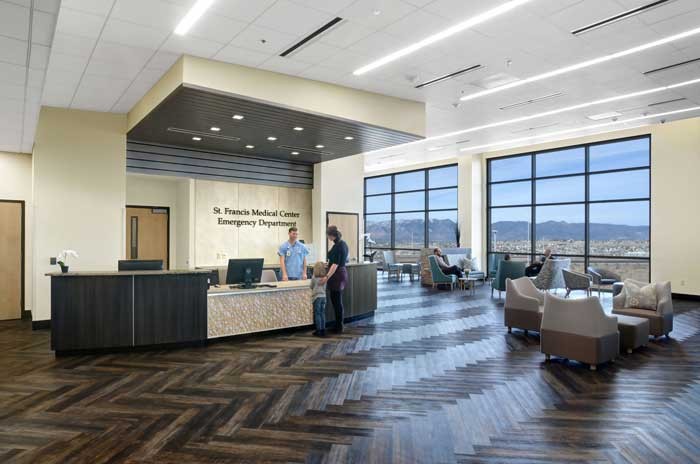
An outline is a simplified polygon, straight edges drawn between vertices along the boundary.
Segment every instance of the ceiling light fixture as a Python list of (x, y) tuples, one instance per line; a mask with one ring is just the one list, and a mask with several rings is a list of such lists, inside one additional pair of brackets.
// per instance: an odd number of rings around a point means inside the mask
[(291, 155), (299, 155), (299, 152), (295, 151), (293, 151), (292, 150)]
[(636, 117), (623, 120), (615, 120), (608, 122), (558, 131), (541, 134), (537, 134), (525, 137), (501, 141), (475, 146), (461, 148), (460, 152), (476, 150), (525, 141), (529, 141), (535, 138), (544, 138), (567, 134), (616, 125), (639, 121), (647, 119), (690, 112), (700, 110), (700, 105), (688, 108), (660, 113), (652, 114), (646, 114)]
[(500, 15), (504, 14), (532, 0), (511, 0), (499, 6), (461, 22), (399, 50), (377, 60), (354, 71), (353, 74), (357, 76), (364, 74), (379, 67), (399, 59), (417, 51), (432, 44), (445, 39), (474, 26), (480, 24)]
[(466, 73), (478, 70), (483, 68), (484, 66), (479, 64), (464, 68), (456, 71), (430, 80), (419, 84), (413, 87), (417, 89), (422, 88), (442, 82), (453, 78)]
[(214, 126), (209, 129), (214, 132), (218, 132), (222, 130), (218, 127)]
[(273, 136), (271, 136), (267, 137), (267, 140), (270, 141), (276, 141), (277, 139), (277, 138)]
[(574, 36), (597, 29), (634, 16), (660, 6), (674, 0), (657, 0), (648, 4), (637, 7), (631, 9), (585, 26), (572, 31), (571, 32)]
[(619, 112), (615, 111), (611, 111), (602, 113), (598, 114), (592, 115), (587, 116), (588, 119), (596, 121), (606, 119), (610, 119), (610, 118), (622, 116), (623, 115)]
[(665, 71), (690, 64), (700, 61), (700, 58), (696, 58), (694, 59), (688, 60), (661, 67), (650, 70), (643, 73), (645, 76), (659, 72)]
[(318, 150), (319, 149), (325, 148), (325, 146), (320, 144), (319, 144), (315, 146)]
[(244, 116), (239, 114), (235, 114), (231, 117), (236, 120), (240, 120), (244, 119)]
[(200, 137), (196, 136), (191, 138), (193, 139), (191, 140), (196, 141), (200, 141), (203, 139)]
[(250, 149), (256, 148), (253, 146), (255, 145), (246, 145), (245, 148)]
[(344, 139), (350, 141), (350, 140), (354, 140), (354, 137), (350, 136), (345, 136)]
[(279, 55), (281, 57), (287, 57), (291, 54), (305, 46), (327, 32), (332, 28), (344, 20), (340, 17), (336, 17), (299, 41), (290, 47)]
[(564, 74), (589, 67), (598, 64), (641, 52), (652, 48), (689, 37), (700, 33), (700, 27), (687, 31), (624, 50), (567, 66), (527, 78), (515, 81), (499, 86), (461, 97), (460, 100), (465, 101), (474, 99), (499, 92)]
[(302, 131), (305, 129), (302, 127), (296, 126), (298, 127), (294, 127), (293, 130), (298, 131)]
[(190, 9), (177, 26), (174, 32), (177, 35), (185, 35), (191, 28), (194, 24), (209, 8), (213, 4), (214, 0), (198, 0)]

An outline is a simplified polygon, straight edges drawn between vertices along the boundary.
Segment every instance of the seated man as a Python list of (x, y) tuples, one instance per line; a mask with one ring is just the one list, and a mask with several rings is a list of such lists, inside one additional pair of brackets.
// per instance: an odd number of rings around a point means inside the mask
[(550, 248), (546, 248), (542, 257), (540, 257), (539, 261), (533, 263), (526, 267), (525, 272), (526, 277), (534, 277), (538, 275), (544, 263), (548, 258), (553, 257), (552, 252)]
[(458, 266), (454, 265), (449, 265), (445, 260), (442, 254), (442, 250), (438, 247), (433, 250), (438, 265), (444, 274), (449, 275), (455, 275), (459, 278), (463, 277), (463, 272)]

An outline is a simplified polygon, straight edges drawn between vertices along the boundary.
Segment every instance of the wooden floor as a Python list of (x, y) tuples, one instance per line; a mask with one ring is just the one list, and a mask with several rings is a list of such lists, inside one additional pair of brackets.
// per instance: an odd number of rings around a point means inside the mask
[(472, 298), (464, 292), (433, 291), (407, 282), (390, 284), (380, 280), (380, 308), (375, 317), (352, 324), (343, 335), (319, 340), (308, 331), (182, 350), (54, 359), (46, 331), (31, 332), (28, 323), (0, 322), (0, 463), (74, 463), (130, 462), (171, 463), (282, 462), (368, 463), (567, 462), (700, 462), (700, 303), (677, 303), (672, 340), (660, 340), (593, 373), (579, 363), (543, 362), (536, 335), (508, 334), (503, 326), (502, 303), (492, 300), (484, 287)]

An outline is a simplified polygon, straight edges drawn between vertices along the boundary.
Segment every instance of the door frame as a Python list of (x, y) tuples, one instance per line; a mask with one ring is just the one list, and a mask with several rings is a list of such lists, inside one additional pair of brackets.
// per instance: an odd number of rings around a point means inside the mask
[[(0, 199), (0, 203), (17, 203), (21, 205), (21, 242), (20, 246), (21, 250), (21, 267), (20, 271), (21, 275), (20, 314), (20, 319), (31, 318), (31, 312), (25, 310), (25, 282), (26, 258), (25, 249), (26, 245), (25, 236), (25, 223), (26, 219), (25, 208), (25, 200), (10, 200)], [(30, 314), (24, 314), (29, 312)]]
[[(171, 218), (169, 206), (159, 206), (137, 205), (126, 205), (125, 209), (126, 208), (146, 209), (162, 209), (167, 210), (167, 269), (171, 269), (171, 264), (170, 247), (171, 243), (170, 238), (171, 233), (170, 228), (171, 224), (170, 223)], [(125, 224), (128, 228), (128, 217), (126, 217), (126, 209), (125, 210)]]
[[(359, 213), (350, 212), (332, 211), (326, 211), (326, 230), (330, 224), (330, 215), (341, 215), (354, 216), (356, 217), (357, 231), (357, 259), (359, 263), (361, 257), (359, 254), (360, 247), (359, 220)], [(330, 250), (325, 232), (324, 230), (324, 240), (326, 243), (326, 254)]]

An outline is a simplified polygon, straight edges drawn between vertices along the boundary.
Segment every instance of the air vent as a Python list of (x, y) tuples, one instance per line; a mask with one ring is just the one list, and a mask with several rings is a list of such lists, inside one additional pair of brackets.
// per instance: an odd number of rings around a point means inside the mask
[(479, 64), (464, 68), (459, 70), (416, 85), (415, 88), (418, 89), (439, 83), (450, 79), (466, 73), (478, 70), (484, 68), (484, 66)]
[(700, 58), (697, 58), (693, 59), (677, 63), (662, 67), (651, 70), (643, 73), (644, 75), (648, 75), (672, 69), (690, 64), (700, 61)]
[(550, 123), (552, 124), (548, 124), (537, 126), (511, 131), (512, 134), (516, 134), (546, 128), (555, 126), (559, 124), (560, 123)]
[(570, 32), (574, 35), (577, 35), (585, 33), (614, 23), (651, 10), (660, 6), (673, 2), (674, 0), (658, 0), (623, 12), (574, 30)]
[(685, 98), (678, 98), (676, 99), (668, 100), (649, 104), (648, 107), (654, 107), (678, 102), (688, 100)]
[(324, 155), (334, 155), (334, 152), (326, 151), (314, 148), (309, 148), (296, 146), (284, 145), (278, 145), (278, 148), (285, 150), (296, 151), (315, 154)]
[(219, 134), (215, 134), (211, 132), (206, 132), (196, 131), (184, 129), (173, 127), (168, 127), (167, 131), (202, 137), (205, 138), (212, 138), (231, 141), (240, 141), (241, 139), (237, 137), (233, 136), (228, 136)]
[(286, 57), (315, 39), (330, 29), (335, 26), (343, 20), (343, 18), (337, 17), (324, 25), (301, 40), (280, 54), (281, 57)]
[(519, 102), (499, 108), (501, 110), (506, 110), (515, 108), (543, 101), (559, 97), (563, 95), (563, 93), (559, 92), (535, 98)]

